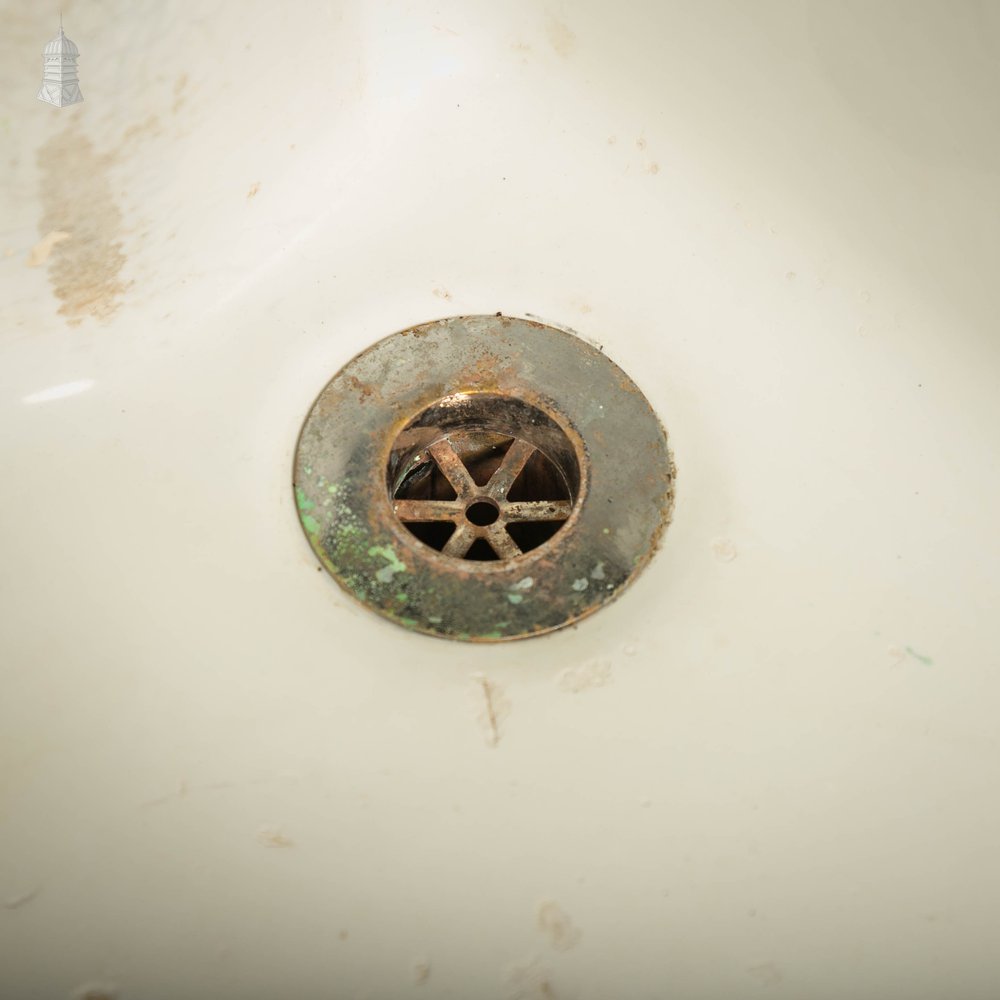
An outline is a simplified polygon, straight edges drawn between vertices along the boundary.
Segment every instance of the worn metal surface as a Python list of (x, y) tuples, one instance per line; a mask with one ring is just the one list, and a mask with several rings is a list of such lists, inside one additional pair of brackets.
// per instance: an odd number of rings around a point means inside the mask
[[(615, 598), (650, 558), (669, 519), (673, 494), (673, 471), (663, 427), (632, 380), (597, 349), (569, 333), (530, 320), (497, 316), (470, 316), (432, 322), (387, 337), (353, 359), (325, 387), (305, 420), (296, 451), (294, 486), (301, 523), (312, 548), (340, 585), (365, 605), (404, 627), (434, 635), (473, 641), (499, 641), (543, 633), (578, 620)], [(545, 514), (529, 501), (510, 501), (508, 492), (536, 448), (554, 463), (568, 484), (569, 500), (547, 501)], [(451, 442), (469, 429), (506, 435), (512, 442), (483, 486), (478, 486)], [(400, 481), (429, 454), (454, 489), (454, 501), (394, 499)], [(533, 517), (563, 522), (552, 538), (523, 553), (504, 525)], [(450, 519), (457, 528), (442, 552), (416, 538), (404, 522)], [(488, 539), (498, 558), (490, 562), (461, 559), (477, 536)], [(495, 505), (497, 519), (481, 526), (466, 509), (485, 500)]]
[(449, 395), (420, 414), (398, 437), (390, 455), (387, 483), (397, 518), (409, 527), (410, 532), (448, 557), (481, 560), (514, 559), (550, 540), (562, 527), (580, 500), (588, 460), (580, 441), (575, 444), (552, 416), (519, 398), (487, 392), (462, 392)]

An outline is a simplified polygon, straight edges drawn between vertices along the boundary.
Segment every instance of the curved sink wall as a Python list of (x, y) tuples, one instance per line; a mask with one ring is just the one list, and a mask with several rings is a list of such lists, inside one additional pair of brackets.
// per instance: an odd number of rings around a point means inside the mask
[[(104, 989), (128, 997), (691, 997), (995, 997), (1000, 761), (996, 731), (1000, 477), (997, 315), (1000, 15), (988, 4), (217, 3), (66, 3), (65, 28), (79, 47), (83, 104), (58, 110), (34, 100), (55, 16), (35, 5), (4, 2), (0, 68), (2, 356), (0, 726), (0, 994), (31, 1000)], [(317, 567), (298, 525), (288, 482), (297, 431), (317, 391), (346, 360), (384, 334), (439, 316), (500, 311), (565, 324), (593, 341), (635, 378), (667, 426), (678, 467), (677, 507), (661, 553), (624, 598), (576, 628), (535, 641), (482, 649), (409, 635), (353, 605)]]

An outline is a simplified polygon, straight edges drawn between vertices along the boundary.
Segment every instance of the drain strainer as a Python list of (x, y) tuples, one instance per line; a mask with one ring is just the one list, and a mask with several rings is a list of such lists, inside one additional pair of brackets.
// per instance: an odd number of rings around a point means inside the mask
[(443, 399), (427, 409), (398, 435), (390, 457), (388, 486), (395, 514), (413, 535), (448, 556), (479, 561), (512, 559), (538, 547), (554, 535), (570, 516), (579, 493), (581, 459), (567, 434), (542, 410), (516, 397), (486, 392), (462, 392)]
[(578, 620), (614, 598), (649, 559), (669, 518), (672, 496), (672, 468), (664, 430), (636, 385), (601, 352), (571, 334), (525, 319), (473, 315), (433, 322), (387, 337), (353, 359), (325, 387), (305, 421), (297, 448), (294, 485), (301, 522), (314, 551), (340, 585), (369, 608), (413, 630), (464, 640), (495, 641), (543, 633)]

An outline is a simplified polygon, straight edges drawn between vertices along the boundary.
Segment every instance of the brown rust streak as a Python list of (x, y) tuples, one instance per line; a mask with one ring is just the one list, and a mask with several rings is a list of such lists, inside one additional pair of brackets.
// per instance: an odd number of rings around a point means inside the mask
[(348, 378), (349, 385), (360, 394), (361, 401), (366, 400), (374, 395), (380, 395), (378, 387), (369, 382), (362, 381), (352, 374)]
[(146, 136), (155, 136), (160, 134), (160, 126), (159, 117), (155, 114), (147, 117), (144, 121), (130, 125), (124, 131), (122, 135), (122, 141), (123, 145), (133, 140), (142, 138)]
[(108, 174), (114, 156), (97, 154), (88, 137), (82, 134), (71, 119), (69, 126), (54, 135), (39, 149), (37, 158), (41, 177), (42, 216), (39, 222), (39, 232), (65, 231), (73, 235), (54, 247), (50, 260), (49, 277), (55, 294), (61, 303), (57, 313), (66, 317), (71, 325), (77, 325), (87, 316), (107, 320), (120, 306), (122, 297), (130, 285), (119, 276), (126, 261), (121, 238), (123, 215), (113, 196)]
[(490, 726), (491, 734), (491, 742), (495, 746), (499, 743), (500, 737), (497, 717), (493, 699), (493, 687), (489, 680), (485, 677), (481, 677), (480, 681), (483, 691), (486, 704), (487, 718)]

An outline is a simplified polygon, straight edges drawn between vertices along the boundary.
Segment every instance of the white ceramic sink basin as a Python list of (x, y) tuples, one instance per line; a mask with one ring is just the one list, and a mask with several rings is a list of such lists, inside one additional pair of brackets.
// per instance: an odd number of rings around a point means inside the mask
[[(1000, 7), (983, 3), (159, 3), (63, 2), (65, 32), (78, 46), (82, 104), (59, 108), (34, 100), (58, 8), (4, 0), (0, 36), (0, 407), (0, 996), (13, 1000), (113, 996), (128, 1000), (299, 998), (616, 998), (991, 999), (1000, 994), (996, 609), (1000, 604), (998, 333)], [(484, 647), (414, 636), (354, 605), (318, 567), (297, 522), (289, 480), (297, 432), (317, 392), (348, 359), (384, 335), (441, 316), (500, 311), (566, 325), (597, 344), (635, 379), (667, 427), (678, 469), (676, 511), (660, 554), (623, 598), (577, 627), (535, 640)]]

